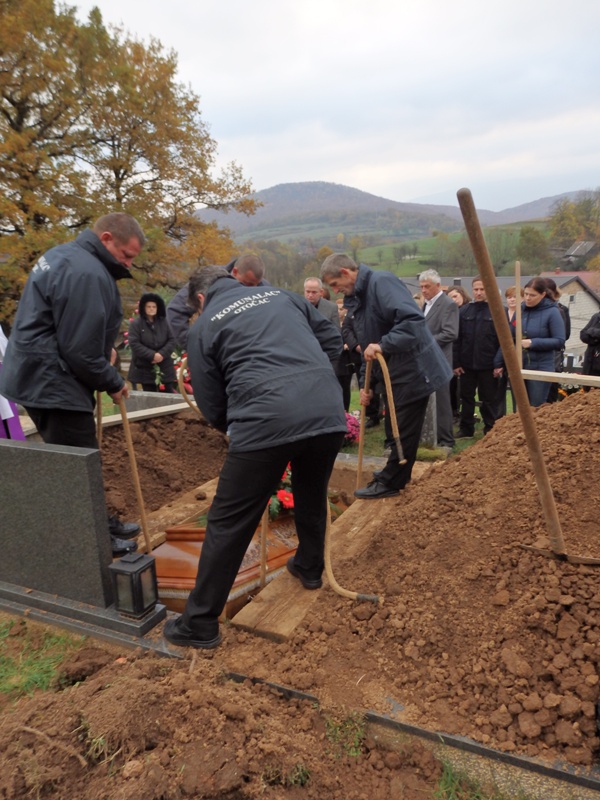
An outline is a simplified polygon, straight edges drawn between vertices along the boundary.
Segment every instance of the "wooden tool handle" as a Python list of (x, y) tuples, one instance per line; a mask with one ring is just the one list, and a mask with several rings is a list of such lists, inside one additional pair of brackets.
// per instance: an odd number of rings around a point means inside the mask
[[(361, 404), (359, 442), (359, 447), (357, 469), (357, 478), (356, 489), (360, 488), (362, 483), (362, 469), (365, 431), (366, 411), (366, 406)], [(371, 375), (372, 369), (372, 361), (367, 361), (366, 366), (364, 390), (368, 392), (370, 388)]]
[(137, 465), (130, 428), (125, 405), (125, 400), (121, 397), (119, 404), (129, 457), (133, 480), (140, 513), (143, 534), (147, 553), (150, 554), (152, 550), (151, 544), (149, 536), (144, 504)]
[(487, 300), (510, 379), (530, 456), (553, 552), (559, 556), (565, 556), (565, 546), (557, 510), (537, 431), (536, 425), (521, 372), (521, 366), (513, 342), (508, 322), (498, 290), (494, 271), (480, 225), (471, 192), (467, 189), (460, 189), (457, 194), (459, 204), (472, 248), (486, 292)]

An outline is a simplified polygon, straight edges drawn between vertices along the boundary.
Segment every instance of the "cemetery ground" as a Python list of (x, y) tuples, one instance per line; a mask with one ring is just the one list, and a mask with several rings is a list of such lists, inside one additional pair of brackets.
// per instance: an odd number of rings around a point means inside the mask
[[(332, 564), (336, 579), (348, 589), (381, 596), (379, 605), (343, 599), (326, 585), (316, 595), (310, 614), (286, 642), (272, 642), (225, 623), (222, 644), (216, 651), (183, 654), (182, 660), (124, 651), (88, 639), (61, 656), (64, 643), (43, 644), (49, 630), (25, 620), (0, 620), (2, 671), (10, 658), (22, 659), (37, 646), (59, 652), (59, 664), (49, 686), (17, 698), (16, 677), (4, 697), (0, 723), (0, 798), (175, 798), (179, 797), (238, 798), (485, 798), (495, 794), (447, 787), (451, 780), (429, 748), (417, 739), (391, 744), (363, 722), (366, 709), (435, 731), (463, 736), (496, 750), (589, 772), (597, 762), (596, 704), (599, 696), (600, 593), (597, 567), (560, 562), (519, 546), (545, 542), (545, 526), (519, 420), (514, 414), (499, 421), (493, 431), (467, 450), (435, 464), (396, 498), (374, 501), (367, 545)], [(600, 392), (592, 391), (534, 412), (569, 554), (599, 557), (597, 484), (600, 462)], [(176, 416), (136, 423), (133, 433), (144, 496), (150, 510), (163, 507), (171, 496), (201, 485), (216, 475), (225, 454), (226, 441), (187, 411)], [(118, 428), (105, 430), (104, 475), (110, 507), (131, 519), (136, 515), (134, 491), (124, 466)], [(495, 796), (588, 798), (590, 791), (575, 787), (538, 791), (528, 785), (496, 788)], [(273, 688), (273, 684), (301, 693), (286, 697)], [(266, 682), (232, 681), (232, 673)]]

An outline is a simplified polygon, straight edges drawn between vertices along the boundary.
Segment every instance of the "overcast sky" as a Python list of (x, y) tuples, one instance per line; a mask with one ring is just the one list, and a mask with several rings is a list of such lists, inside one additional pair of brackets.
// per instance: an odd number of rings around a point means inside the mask
[(201, 96), (202, 115), (218, 145), (220, 162), (238, 161), (256, 190), (287, 182), (323, 180), (343, 184), (398, 201), (456, 203), (456, 191), (464, 185), (472, 190), (477, 207), (499, 210), (565, 191), (600, 188), (600, 1), (592, 0), (294, 0), (74, 0), (82, 20), (94, 5), (100, 7), (105, 23), (119, 24), (146, 43), (152, 35), (179, 55), (179, 78)]

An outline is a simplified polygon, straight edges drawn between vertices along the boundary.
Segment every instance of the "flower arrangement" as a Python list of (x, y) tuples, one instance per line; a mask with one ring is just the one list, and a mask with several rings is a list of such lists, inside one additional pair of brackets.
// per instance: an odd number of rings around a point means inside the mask
[(268, 505), (269, 517), (272, 521), (281, 514), (283, 510), (288, 510), (293, 511), (294, 507), (294, 498), (291, 489), (291, 468), (289, 463), (285, 469), (277, 489), (270, 499)]
[(123, 335), (123, 343), (124, 347), (129, 347), (129, 326), (134, 320), (136, 316), (139, 316), (139, 305), (137, 302), (131, 316), (127, 320), (123, 320), (123, 328), (124, 326)]
[(164, 379), (162, 372), (158, 363), (154, 363), (153, 366), (154, 381), (160, 392), (165, 390)]
[(584, 388), (578, 385), (568, 384), (560, 384), (558, 391), (559, 398), (563, 399), (572, 394), (577, 393), (584, 393)]
[(347, 412), (346, 413), (346, 421), (347, 431), (345, 435), (344, 444), (349, 445), (357, 443), (360, 437), (360, 422), (355, 416)]
[[(172, 358), (177, 376), (179, 376), (179, 371), (183, 362), (187, 357), (187, 353), (177, 348), (174, 352)], [(186, 364), (183, 375), (183, 383), (185, 391), (190, 395), (193, 394), (190, 372)]]

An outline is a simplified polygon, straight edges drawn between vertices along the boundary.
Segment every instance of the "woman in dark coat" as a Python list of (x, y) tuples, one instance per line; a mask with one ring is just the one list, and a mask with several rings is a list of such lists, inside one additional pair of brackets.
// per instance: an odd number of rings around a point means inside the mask
[(134, 384), (140, 383), (144, 391), (172, 393), (176, 391), (176, 374), (171, 356), (175, 345), (174, 339), (166, 318), (166, 309), (164, 301), (157, 293), (144, 293), (139, 302), (139, 315), (130, 325), (128, 335), (129, 345), (132, 352), (132, 358), (127, 379)]
[[(562, 316), (565, 327), (565, 340), (569, 340), (571, 333), (571, 326), (570, 313), (568, 308), (560, 303), (559, 300), (561, 293), (553, 279), (548, 277), (544, 278), (548, 288), (548, 296), (555, 301), (558, 309)], [(555, 352), (555, 363), (554, 372), (564, 372), (564, 359), (565, 347)], [(549, 390), (547, 402), (557, 402), (559, 398), (558, 392), (559, 388), (559, 383), (552, 383)]]
[[(523, 353), (523, 369), (554, 372), (555, 358), (555, 351), (563, 349), (565, 342), (565, 324), (555, 302), (549, 295), (549, 291), (543, 278), (537, 277), (529, 281), (524, 288), (524, 302), (522, 307)], [(535, 407), (546, 403), (551, 383), (529, 379), (525, 381), (530, 404)]]

